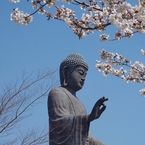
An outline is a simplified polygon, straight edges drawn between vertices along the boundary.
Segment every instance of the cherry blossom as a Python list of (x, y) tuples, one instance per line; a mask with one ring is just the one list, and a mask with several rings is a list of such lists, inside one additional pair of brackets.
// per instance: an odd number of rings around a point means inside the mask
[(26, 13), (25, 15), (22, 11), (17, 10), (19, 9), (17, 7), (15, 10), (14, 8), (14, 12), (10, 15), (12, 21), (13, 21), (17, 24), (22, 24), (26, 25), (32, 22), (32, 16), (28, 16), (30, 15)]
[(103, 42), (107, 40), (108, 40), (109, 36), (110, 35), (103, 34), (101, 35), (100, 36), (100, 41)]
[[(100, 56), (103, 62), (101, 62), (97, 60), (96, 63), (96, 67), (99, 72), (102, 70), (103, 75), (106, 76), (109, 74), (115, 75), (116, 76), (122, 79), (126, 82), (130, 82), (143, 83), (141, 84), (145, 85), (145, 67), (142, 62), (137, 61), (133, 64), (131, 66), (131, 61), (127, 60), (126, 58), (121, 55), (120, 56), (117, 52), (116, 54), (108, 52), (103, 49), (103, 50), (100, 51)], [(141, 96), (145, 96), (145, 88), (139, 91)], [(142, 48), (141, 51), (143, 54), (144, 56), (144, 51)], [(122, 67), (127, 67), (128, 69), (128, 71), (125, 69)], [(118, 70), (117, 67), (120, 67)]]
[[(119, 30), (114, 34), (114, 38), (111, 38), (111, 40), (120, 40), (125, 37), (126, 38), (130, 38), (134, 35), (132, 34), (137, 33), (137, 32), (141, 34), (145, 33), (145, 1), (143, 0), (138, 0), (138, 5), (133, 6), (129, 3), (123, 0), (102, 0), (98, 3), (96, 0), (86, 1), (88, 0), (83, 1), (75, 0), (59, 0), (63, 3), (76, 4), (80, 5), (80, 7), (82, 11), (82, 17), (78, 18), (75, 13), (75, 11), (70, 8), (68, 8), (63, 5), (59, 7), (56, 0), (31, 0), (32, 5), (34, 12), (33, 12), (29, 15), (23, 19), (27, 18), (29, 22), (25, 21), (18, 21), (16, 20), (18, 16), (16, 16), (16, 18), (12, 19), (15, 23), (19, 24), (19, 22), (22, 24), (29, 24), (32, 20), (32, 15), (36, 14), (38, 12), (46, 15), (47, 19), (48, 20), (52, 19), (59, 20), (66, 22), (69, 28), (71, 28), (74, 34), (78, 36), (79, 38), (83, 38), (88, 35), (93, 33), (93, 31), (99, 31), (101, 32), (106, 30), (108, 26), (113, 25)], [(103, 35), (100, 35), (100, 41), (103, 42), (107, 40), (109, 40), (109, 35), (105, 34), (101, 34)], [(52, 7), (56, 8), (56, 13), (53, 14), (46, 9), (44, 8), (47, 7), (49, 8)], [(21, 1), (19, 0), (10, 0), (8, 1), (13, 2), (15, 3)], [(22, 15), (22, 12), (19, 13), (17, 12), (18, 15)], [(15, 17), (13, 12), (11, 17)]]
[(145, 96), (145, 88), (139, 91), (141, 96)]
[(142, 48), (141, 50), (141, 54), (142, 52), (143, 56), (145, 56), (145, 52)]

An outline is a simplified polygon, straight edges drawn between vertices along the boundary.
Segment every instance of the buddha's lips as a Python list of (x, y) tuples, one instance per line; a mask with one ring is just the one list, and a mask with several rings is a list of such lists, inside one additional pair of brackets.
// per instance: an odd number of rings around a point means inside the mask
[(84, 83), (84, 82), (80, 82), (80, 83), (83, 87)]

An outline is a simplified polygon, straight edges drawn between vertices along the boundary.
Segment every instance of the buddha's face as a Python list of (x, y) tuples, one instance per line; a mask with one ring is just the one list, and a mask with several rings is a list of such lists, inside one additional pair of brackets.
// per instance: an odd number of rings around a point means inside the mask
[(68, 87), (75, 91), (76, 92), (81, 89), (82, 89), (82, 88), (84, 84), (87, 72), (87, 69), (82, 66), (79, 66), (75, 67), (75, 68), (72, 73), (70, 71), (68, 74)]

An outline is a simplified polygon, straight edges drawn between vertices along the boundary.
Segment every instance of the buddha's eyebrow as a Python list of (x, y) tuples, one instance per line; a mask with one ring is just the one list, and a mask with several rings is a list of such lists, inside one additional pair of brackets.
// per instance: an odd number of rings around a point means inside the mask
[(86, 74), (88, 70), (84, 69), (86, 68), (78, 67), (77, 70), (80, 71), (81, 71), (85, 72), (86, 70)]
[(83, 74), (87, 75), (87, 71), (86, 73), (85, 70), (81, 68), (76, 69), (79, 71), (82, 71)]

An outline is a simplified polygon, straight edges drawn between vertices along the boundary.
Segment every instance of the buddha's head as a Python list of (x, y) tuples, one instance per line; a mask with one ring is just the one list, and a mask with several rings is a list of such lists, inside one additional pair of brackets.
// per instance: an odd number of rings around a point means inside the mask
[(85, 79), (88, 69), (88, 65), (85, 61), (83, 57), (79, 54), (73, 53), (75, 54), (71, 54), (66, 57), (66, 59), (64, 59), (60, 65), (60, 71), (59, 69), (60, 75), (60, 80), (61, 86), (66, 87), (68, 87), (72, 89), (76, 92), (82, 88), (84, 84)]

